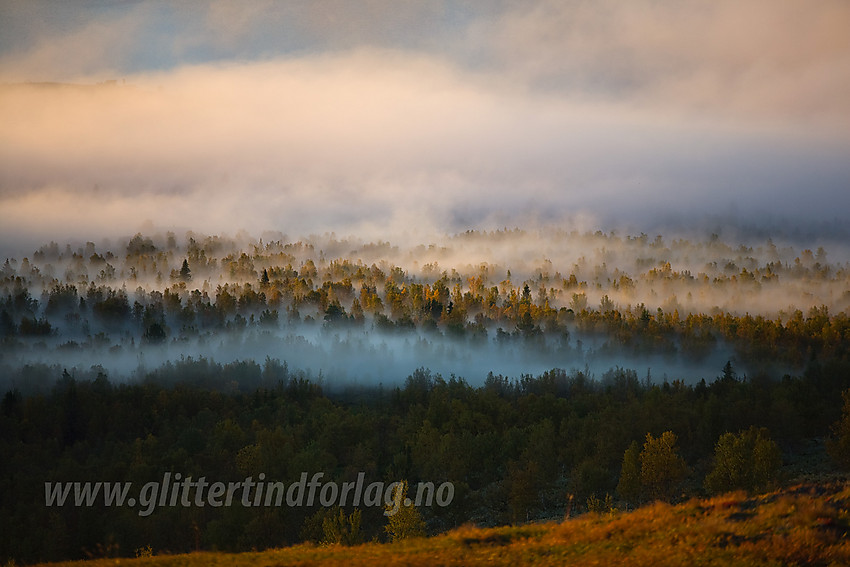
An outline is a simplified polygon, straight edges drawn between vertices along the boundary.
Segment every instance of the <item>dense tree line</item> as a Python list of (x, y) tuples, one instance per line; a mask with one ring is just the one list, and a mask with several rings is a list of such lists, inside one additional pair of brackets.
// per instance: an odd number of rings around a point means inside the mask
[[(188, 236), (182, 248), (171, 233), (160, 241), (136, 234), (120, 252), (99, 252), (91, 242), (75, 251), (52, 243), (21, 262), (7, 260), (0, 273), (0, 348), (13, 350), (32, 343), (74, 346), (105, 342), (163, 343), (204, 334), (255, 327), (275, 329), (307, 322), (333, 327), (356, 326), (388, 333), (421, 332), (447, 336), (458, 341), (522, 341), (523, 345), (540, 349), (580, 348), (580, 340), (591, 338), (599, 354), (674, 355), (698, 362), (721, 346), (732, 348), (739, 365), (748, 373), (802, 370), (813, 358), (845, 357), (850, 325), (846, 310), (831, 312), (827, 305), (785, 309), (771, 315), (753, 311), (734, 312), (717, 308), (706, 311), (684, 308), (684, 296), (737, 296), (745, 306), (748, 300), (800, 288), (845, 290), (833, 304), (850, 304), (847, 266), (827, 263), (824, 249), (797, 255), (769, 243), (763, 248), (731, 247), (715, 239), (703, 244), (601, 234), (569, 236), (595, 246), (596, 266), (583, 257), (562, 272), (548, 261), (515, 282), (510, 270), (484, 263), (458, 271), (427, 264), (414, 273), (386, 260), (366, 263), (359, 256), (400, 254), (387, 243), (368, 244), (334, 257), (306, 242), (237, 242), (217, 237)], [(512, 241), (524, 237), (508, 231), (481, 235), (473, 233), (456, 236), (455, 243)], [(699, 273), (673, 269), (667, 257), (694, 264), (693, 256), (707, 261)], [(340, 249), (350, 243), (333, 240), (323, 243), (330, 249)], [(617, 248), (638, 255), (624, 260)], [(622, 267), (606, 264), (604, 260), (622, 261)]]
[[(732, 247), (714, 238), (704, 243), (599, 234), (556, 235), (556, 242), (580, 241), (595, 251), (559, 267), (544, 259), (520, 271), (485, 263), (443, 269), (434, 261), (411, 268), (403, 252), (386, 243), (259, 241), (188, 235), (182, 247), (174, 236), (136, 236), (115, 249), (45, 245), (29, 259), (7, 260), (0, 270), (0, 376), (7, 387), (0, 406), (0, 557), (28, 561), (110, 554), (132, 555), (135, 550), (250, 549), (305, 541), (348, 543), (438, 531), (466, 522), (496, 524), (638, 505), (651, 501), (736, 489), (761, 490), (781, 479), (781, 462), (791, 460), (806, 441), (832, 435), (829, 451), (841, 467), (850, 462), (850, 394), (841, 395), (850, 387), (850, 318), (847, 311), (822, 305), (774, 312), (687, 308), (690, 296), (735, 295), (745, 302), (801, 286), (848, 303), (848, 267), (827, 262), (825, 250), (796, 252), (767, 243), (763, 248)], [(658, 382), (618, 366), (598, 377), (577, 369), (508, 376), (491, 373), (480, 385), (421, 369), (380, 386), (355, 386), (293, 369), (275, 358), (221, 362), (205, 358), (180, 358), (151, 369), (140, 365), (131, 379), (96, 365), (83, 369), (39, 362), (16, 363), (16, 353), (106, 352), (180, 345), (187, 340), (305, 328), (364, 331), (401, 337), (443, 337), (456, 346), (490, 343), (538, 357), (546, 353), (580, 352), (590, 342), (598, 353), (680, 357), (687, 361), (705, 361), (722, 346), (733, 358), (708, 382), (688, 375)], [(327, 481), (350, 482), (360, 473), (383, 482), (452, 482), (456, 497), (450, 506), (426, 508), (388, 521), (380, 507), (162, 507), (146, 518), (130, 507), (45, 507), (44, 482), (93, 481), (151, 482), (169, 471), (231, 483), (262, 474), (290, 485), (303, 473), (324, 472)], [(450, 242), (458, 247), (528, 243), (523, 232), (457, 234)], [(412, 257), (452, 257), (452, 248), (413, 248)], [(693, 274), (687, 264), (704, 264)]]
[[(324, 472), (328, 480), (349, 481), (362, 471), (375, 480), (453, 482), (457, 494), (452, 506), (421, 509), (429, 531), (435, 532), (465, 522), (500, 523), (563, 515), (570, 493), (579, 511), (606, 497), (633, 504), (729, 489), (765, 487), (776, 478), (775, 446), (788, 458), (805, 438), (826, 436), (841, 413), (840, 393), (850, 382), (850, 366), (846, 361), (812, 365), (801, 377), (769, 381), (742, 380), (728, 365), (716, 381), (689, 386), (680, 382), (652, 384), (639, 379), (633, 371), (616, 369), (595, 381), (580, 372), (552, 371), (515, 380), (493, 374), (478, 389), (455, 377), (447, 379), (420, 368), (401, 385), (331, 392), (273, 358), (262, 364), (250, 361), (222, 365), (206, 360), (175, 362), (151, 372), (141, 383), (112, 383), (102, 371), (79, 376), (64, 373), (47, 392), (25, 397), (13, 389), (4, 395), (0, 412), (2, 467), (2, 556), (28, 561), (113, 553), (128, 554), (146, 546), (162, 551), (263, 548), (323, 537), (320, 527), (330, 511), (303, 507), (158, 508), (151, 516), (141, 518), (133, 507), (45, 507), (45, 481), (131, 481), (139, 485), (160, 479), (165, 471), (231, 482), (262, 474), (289, 484), (303, 472)], [(366, 540), (390, 534), (381, 509), (363, 509), (357, 526)], [(766, 452), (761, 469), (738, 470), (735, 464), (759, 451)]]
[[(214, 292), (188, 289), (184, 280), (161, 291), (138, 288), (132, 295), (122, 288), (91, 284), (83, 291), (70, 284), (57, 284), (43, 295), (42, 302), (32, 296), (25, 280), (19, 276), (6, 280), (6, 295), (0, 299), (0, 333), (3, 347), (13, 349), (20, 340), (51, 338), (64, 345), (123, 336), (154, 343), (223, 330), (239, 330), (251, 326), (273, 328), (305, 322), (318, 322), (330, 327), (367, 326), (379, 331), (404, 333), (416, 330), (448, 336), (460, 341), (519, 340), (529, 347), (554, 350), (570, 345), (571, 336), (601, 339), (598, 353), (682, 355), (689, 360), (702, 360), (721, 344), (733, 347), (739, 361), (752, 372), (782, 364), (800, 371), (814, 357), (845, 357), (850, 333), (850, 318), (843, 312), (833, 314), (824, 306), (790, 312), (783, 318), (772, 319), (759, 315), (719, 312), (714, 314), (650, 311), (642, 304), (617, 308), (605, 295), (596, 309), (574, 299), (571, 307), (552, 308), (547, 297), (533, 299), (529, 286), (484, 289), (473, 282), (468, 291), (443, 276), (432, 283), (397, 282), (372, 271), (357, 291), (348, 277), (339, 282), (325, 281), (319, 288), (308, 278), (293, 274), (254, 283), (219, 285)], [(381, 288), (368, 282), (382, 279)]]

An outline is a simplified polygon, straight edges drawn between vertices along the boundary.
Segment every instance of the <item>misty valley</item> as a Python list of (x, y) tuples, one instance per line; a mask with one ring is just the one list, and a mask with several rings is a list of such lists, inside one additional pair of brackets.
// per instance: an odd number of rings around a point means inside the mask
[(507, 230), (490, 233), (465, 232), (427, 245), (407, 246), (319, 237), (291, 242), (280, 240), (216, 237), (189, 234), (181, 247), (172, 233), (150, 237), (139, 234), (114, 248), (47, 244), (28, 257), (7, 259), (2, 269), (3, 386), (27, 390), (48, 385), (56, 369), (87, 373), (94, 365), (115, 380), (140, 379), (166, 362), (207, 359), (222, 363), (276, 359), (331, 387), (350, 383), (396, 385), (415, 368), (424, 367), (480, 385), (489, 373), (514, 377), (555, 368), (576, 369), (598, 377), (613, 367), (629, 368), (660, 381), (713, 379), (729, 359), (748, 373), (768, 372), (777, 375), (801, 371), (807, 355), (757, 333), (771, 327), (773, 333), (788, 333), (806, 319), (840, 313), (850, 305), (847, 265), (829, 263), (822, 247), (816, 253), (772, 244), (733, 247), (716, 240), (696, 243), (614, 235), (551, 231), (541, 234)]
[(484, 2), (145, 0), (0, 1), (0, 566), (324, 565), (850, 565), (850, 58), (850, 2), (545, 0)]
[[(377, 481), (453, 483), (455, 499), (449, 507), (415, 509), (415, 534), (438, 533), (468, 522), (489, 526), (633, 507), (659, 499), (673, 501), (735, 489), (761, 490), (804, 476), (833, 475), (850, 460), (850, 396), (842, 418), (842, 392), (850, 386), (850, 264), (841, 245), (801, 246), (791, 239), (676, 238), (548, 228), (465, 232), (437, 236), (429, 241), (376, 242), (327, 234), (291, 239), (280, 233), (221, 235), (153, 233), (100, 242), (54, 243), (6, 260), (0, 269), (0, 422), (3, 483), (0, 556), (28, 561), (131, 554), (146, 547), (166, 551), (262, 549), (305, 541), (350, 543), (395, 537), (381, 509), (270, 506), (162, 507), (146, 518), (127, 506), (45, 507), (45, 482), (132, 481), (140, 486), (170, 472), (230, 481), (258, 476), (292, 484), (305, 470), (344, 483), (364, 474)], [(671, 457), (654, 477), (640, 472), (660, 445)], [(726, 474), (723, 442), (753, 469)], [(36, 526), (49, 526), (54, 537), (46, 544)]]

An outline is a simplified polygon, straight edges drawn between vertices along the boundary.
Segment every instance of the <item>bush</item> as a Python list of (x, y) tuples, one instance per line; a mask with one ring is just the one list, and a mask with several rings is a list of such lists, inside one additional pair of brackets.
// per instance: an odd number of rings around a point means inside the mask
[(397, 485), (393, 493), (394, 502), (386, 506), (385, 512), (388, 516), (388, 522), (384, 529), (391, 541), (398, 541), (412, 537), (421, 537), (426, 535), (425, 524), (419, 511), (407, 497), (408, 491), (408, 482), (404, 480), (401, 484)]
[(721, 436), (715, 447), (713, 468), (706, 477), (705, 486), (710, 492), (719, 493), (740, 489), (751, 491), (766, 489), (774, 479), (781, 465), (781, 456), (777, 445), (769, 437), (766, 429), (752, 427), (748, 430), (739, 432), (738, 434), (726, 433)]
[(326, 516), (322, 524), (324, 537), (323, 535), (322, 543), (326, 545), (338, 544), (346, 546), (356, 545), (362, 542), (362, 537), (360, 529), (361, 525), (361, 513), (359, 509), (355, 509), (350, 515), (346, 515), (344, 510), (340, 506), (338, 513)]

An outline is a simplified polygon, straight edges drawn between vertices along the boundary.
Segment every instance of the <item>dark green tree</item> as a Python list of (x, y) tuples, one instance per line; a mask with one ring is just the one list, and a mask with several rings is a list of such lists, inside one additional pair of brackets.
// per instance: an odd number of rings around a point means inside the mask
[(187, 259), (184, 259), (182, 265), (180, 272), (180, 279), (185, 282), (191, 281), (192, 276), (191, 271)]
[(153, 322), (148, 326), (143, 334), (143, 341), (153, 344), (159, 344), (165, 341), (167, 337), (166, 329), (158, 322)]
[(827, 449), (830, 456), (839, 467), (844, 470), (850, 470), (850, 388), (842, 393), (843, 405), (841, 418), (832, 425), (832, 436), (827, 442)]

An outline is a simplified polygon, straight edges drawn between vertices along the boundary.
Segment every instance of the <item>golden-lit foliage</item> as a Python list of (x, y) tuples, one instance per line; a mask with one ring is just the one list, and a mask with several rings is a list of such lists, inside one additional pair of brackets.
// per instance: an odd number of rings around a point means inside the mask
[[(398, 247), (386, 242), (341, 241), (330, 235), (296, 242), (188, 234), (182, 247), (174, 234), (136, 237), (104, 251), (91, 242), (77, 248), (50, 243), (26, 259), (7, 261), (0, 272), (0, 295), (10, 298), (2, 307), (12, 319), (5, 324), (11, 332), (16, 324), (30, 334), (50, 334), (40, 315), (55, 328), (57, 319), (71, 317), (82, 324), (88, 320), (82, 297), (93, 312), (92, 331), (112, 331), (122, 320), (140, 322), (139, 336), (153, 324), (194, 332), (262, 321), (265, 326), (278, 327), (278, 320), (297, 321), (308, 316), (335, 325), (350, 322), (386, 331), (441, 330), (456, 338), (521, 337), (537, 345), (592, 336), (608, 338), (598, 353), (630, 351), (633, 355), (680, 353), (692, 360), (703, 360), (723, 344), (733, 346), (740, 360), (780, 361), (792, 369), (802, 368), (813, 353), (840, 357), (850, 327), (847, 265), (828, 261), (825, 249), (796, 251), (772, 244), (733, 247), (715, 238), (705, 242), (598, 233), (513, 231), (471, 232), (443, 238), (443, 246)], [(27, 295), (35, 301), (30, 308), (9, 303), (13, 297)], [(38, 295), (48, 300), (45, 313), (38, 312)]]

